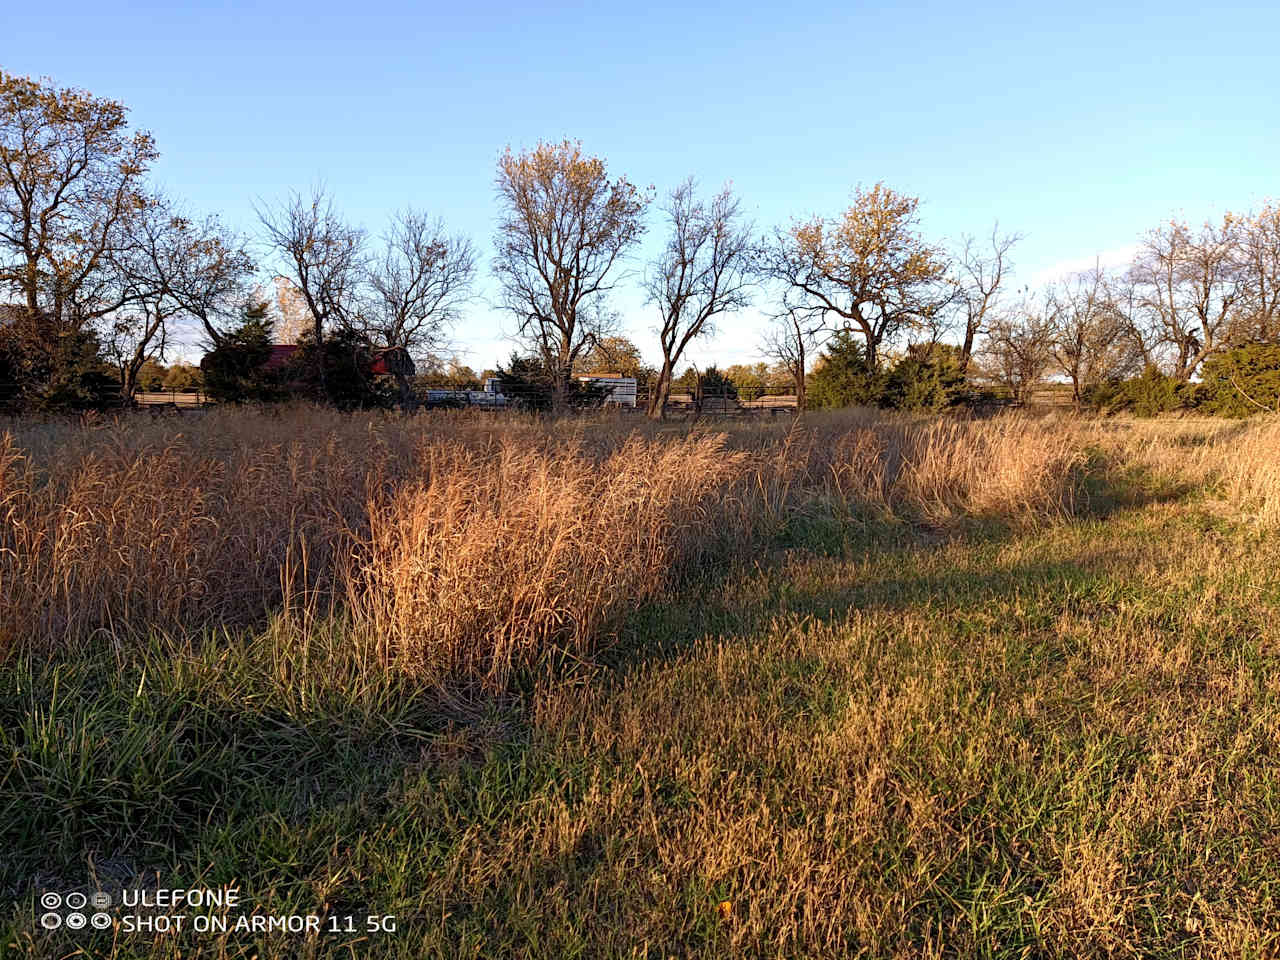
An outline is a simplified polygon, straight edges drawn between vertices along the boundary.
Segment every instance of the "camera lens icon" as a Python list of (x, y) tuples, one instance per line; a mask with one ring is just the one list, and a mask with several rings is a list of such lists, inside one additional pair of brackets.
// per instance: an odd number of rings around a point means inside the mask
[(93, 907), (98, 910), (104, 910), (109, 908), (112, 902), (110, 894), (103, 891), (97, 891), (91, 896), (90, 901)]
[(65, 903), (68, 908), (74, 910), (81, 910), (87, 905), (87, 898), (85, 894), (80, 892), (74, 892), (69, 894), (65, 898)]
[(109, 927), (112, 923), (111, 918), (107, 913), (94, 913), (90, 919), (90, 922), (94, 929), (103, 930)]
[(58, 914), (50, 912), (41, 916), (40, 921), (41, 926), (47, 930), (55, 930), (62, 924), (62, 919)]
[(86, 925), (87, 919), (84, 914), (78, 912), (74, 912), (67, 915), (65, 919), (65, 923), (68, 928), (74, 930), (82, 929)]
[(41, 905), (47, 910), (56, 910), (62, 905), (62, 897), (57, 892), (47, 891), (41, 897)]

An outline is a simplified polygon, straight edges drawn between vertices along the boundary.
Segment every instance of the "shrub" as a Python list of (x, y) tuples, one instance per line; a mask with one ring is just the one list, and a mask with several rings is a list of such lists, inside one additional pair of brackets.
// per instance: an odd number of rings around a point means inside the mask
[(907, 355), (895, 364), (885, 380), (879, 405), (888, 408), (922, 412), (935, 412), (957, 404), (961, 400), (965, 383), (965, 376), (960, 365), (959, 348), (944, 344), (933, 344), (930, 349), (909, 348)]
[(850, 331), (840, 330), (824, 349), (807, 385), (808, 406), (812, 409), (832, 409), (850, 406), (866, 406), (913, 411), (937, 411), (961, 402), (964, 395), (965, 377), (960, 366), (958, 348), (944, 344), (909, 347), (906, 354), (886, 371), (872, 371), (867, 364), (863, 347)]
[[(513, 353), (506, 367), (498, 370), (502, 392), (525, 409), (543, 412), (550, 411), (554, 404), (556, 376), (538, 358), (523, 357)], [(580, 382), (576, 377), (570, 380), (565, 398), (566, 406), (571, 409), (582, 409), (600, 406), (611, 393), (612, 388), (604, 385)]]
[(280, 372), (267, 369), (266, 364), (271, 355), (272, 325), (266, 316), (266, 304), (246, 306), (239, 325), (223, 338), (222, 342), (202, 359), (200, 366), (205, 387), (213, 398), (224, 403), (275, 402), (284, 399), (285, 393)]
[(1202, 380), (1196, 391), (1198, 405), (1207, 412), (1226, 417), (1242, 418), (1266, 411), (1280, 412), (1280, 345), (1257, 343), (1240, 346), (1207, 359), (1202, 368)]
[(1084, 388), (1082, 392), (1082, 401), (1085, 406), (1097, 411), (1114, 412), (1122, 402), (1122, 395), (1125, 381), (1115, 378), (1097, 382)]
[(162, 385), (164, 389), (176, 390), (185, 392), (199, 390), (204, 384), (202, 373), (198, 367), (188, 364), (178, 363), (171, 366), (165, 374)]
[(166, 368), (161, 364), (153, 360), (146, 360), (138, 371), (137, 380), (137, 386), (140, 391), (156, 391), (162, 389), (167, 373)]
[(1185, 408), (1193, 404), (1195, 392), (1193, 387), (1175, 377), (1165, 375), (1156, 366), (1148, 364), (1140, 376), (1121, 383), (1101, 394), (1104, 404), (1103, 409), (1110, 413), (1128, 411), (1139, 417), (1153, 417)]
[[(357, 331), (342, 329), (329, 333), (322, 346), (318, 346), (312, 333), (308, 332), (300, 338), (298, 349), (290, 358), (285, 373), (291, 394), (320, 403), (328, 403), (343, 411), (363, 409), (389, 409), (395, 405), (396, 394), (388, 378), (374, 376), (369, 369), (373, 360), (373, 349), (365, 338)], [(320, 380), (319, 369), (323, 364), (324, 382)]]
[(732, 399), (737, 399), (738, 391), (735, 383), (728, 375), (713, 365), (705, 370), (701, 377), (701, 388), (703, 396), (712, 397), (724, 397)]
[(0, 412), (9, 413), (17, 412), (21, 406), (22, 391), (21, 389), (22, 357), (16, 338), (8, 328), (0, 326)]
[(884, 379), (869, 367), (864, 348), (855, 338), (851, 331), (841, 330), (836, 332), (820, 354), (814, 369), (807, 379), (806, 389), (807, 405), (812, 409), (835, 409), (851, 406), (879, 406), (884, 392)]
[(117, 407), (121, 401), (120, 384), (111, 367), (103, 358), (99, 339), (91, 330), (22, 332), (15, 324), (0, 325), (0, 409), (14, 411), (64, 412)]

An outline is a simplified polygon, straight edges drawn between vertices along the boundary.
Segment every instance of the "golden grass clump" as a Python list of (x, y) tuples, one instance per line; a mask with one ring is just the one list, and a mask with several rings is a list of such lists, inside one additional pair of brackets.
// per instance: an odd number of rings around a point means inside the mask
[(1087, 460), (1080, 432), (1072, 421), (1048, 421), (1012, 416), (983, 421), (884, 416), (851, 430), (841, 430), (839, 421), (817, 431), (815, 456), (825, 469), (830, 485), (841, 499), (873, 504), (895, 511), (906, 510), (933, 522), (963, 514), (1000, 515), (1018, 518), (1040, 518), (1069, 515), (1074, 511), (1080, 472)]
[(247, 624), (262, 618), (294, 590), (327, 589), (348, 528), (359, 523), (358, 506), (364, 498), (370, 471), (323, 435), (289, 439), (267, 421), (256, 443), (224, 449), (216, 432), (170, 433), (145, 428), (133, 433), (124, 424), (84, 427), (88, 437), (68, 429), (67, 448), (39, 458), (22, 450), (10, 433), (0, 439), (0, 644), (19, 642), (43, 650), (73, 647), (101, 630), (113, 636), (157, 631), (182, 633), (212, 624)]
[(1261, 421), (1250, 423), (1226, 444), (1226, 448), (1207, 452), (1206, 456), (1220, 461), (1219, 477), (1228, 495), (1233, 501), (1252, 507), (1259, 522), (1269, 526), (1280, 525), (1280, 419), (1269, 418)]
[(1280, 417), (1259, 417), (1244, 421), (1201, 420), (1123, 421), (1116, 423), (1103, 422), (1094, 427), (1092, 442), (1099, 444), (1111, 460), (1144, 469), (1166, 480), (1211, 487), (1263, 526), (1280, 525)]
[(580, 443), (570, 441), (544, 452), (504, 439), (485, 451), (439, 442), (425, 450), (423, 475), (370, 506), (370, 535), (358, 548), (359, 560), (349, 587), (356, 617), (384, 644), (388, 657), (436, 680), (449, 676), (474, 678), (501, 687), (514, 664), (533, 660), (551, 647), (579, 655), (617, 613), (656, 593), (679, 561), (696, 553), (717, 514), (714, 500), (739, 470), (744, 455), (726, 452), (721, 437), (709, 435), (663, 441), (633, 437), (599, 463), (585, 454)]

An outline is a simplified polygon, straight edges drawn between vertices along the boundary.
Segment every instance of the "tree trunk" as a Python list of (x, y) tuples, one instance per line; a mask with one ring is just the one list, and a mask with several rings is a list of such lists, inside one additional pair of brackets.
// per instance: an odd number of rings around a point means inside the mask
[(327, 404), (332, 402), (328, 387), (326, 365), (326, 353), (324, 348), (323, 329), (323, 323), (317, 314), (313, 324), (315, 340), (316, 373), (321, 395)]
[(976, 329), (972, 326), (967, 326), (959, 364), (961, 374), (967, 376), (969, 365), (971, 361), (975, 337)]
[(131, 405), (137, 389), (136, 372), (131, 365), (125, 365), (121, 372), (122, 376), (121, 405), (126, 407)]
[(797, 350), (798, 366), (795, 374), (797, 405), (797, 414), (804, 411), (807, 397), (805, 375), (806, 359), (803, 338), (799, 338), (797, 344)]
[(557, 363), (553, 388), (552, 407), (552, 412), (558, 415), (563, 415), (568, 409), (568, 398), (571, 387), (572, 375), (572, 362), (561, 361)]
[(664, 361), (664, 364), (649, 400), (648, 416), (654, 420), (660, 421), (665, 419), (665, 406), (670, 394), (672, 371), (670, 363)]
[(408, 378), (403, 371), (398, 369), (394, 374), (395, 379), (398, 387), (400, 396), (399, 401), (402, 412), (410, 413), (415, 411), (417, 406), (416, 399), (409, 384)]

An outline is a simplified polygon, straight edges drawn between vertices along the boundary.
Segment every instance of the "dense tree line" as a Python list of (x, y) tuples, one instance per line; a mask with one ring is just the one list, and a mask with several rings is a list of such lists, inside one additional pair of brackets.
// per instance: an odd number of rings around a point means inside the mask
[[(412, 403), (424, 382), (475, 389), (490, 374), (537, 389), (550, 409), (583, 403), (580, 374), (610, 372), (648, 383), (649, 414), (660, 418), (673, 391), (750, 398), (788, 388), (803, 406), (878, 405), (930, 410), (998, 395), (1020, 403), (1049, 377), (1069, 384), (1074, 403), (1107, 409), (1162, 410), (1185, 404), (1234, 415), (1277, 406), (1275, 367), (1280, 334), (1280, 207), (1195, 226), (1176, 219), (1149, 231), (1132, 263), (1117, 271), (1096, 268), (1035, 291), (1008, 291), (1018, 236), (998, 230), (948, 246), (925, 237), (917, 200), (880, 183), (855, 190), (846, 209), (760, 233), (729, 186), (704, 194), (691, 177), (658, 199), (569, 140), (501, 154), (494, 183), (499, 212), (492, 267), (503, 309), (513, 318), (518, 351), (504, 367), (480, 375), (446, 359), (449, 334), (472, 295), (478, 260), (472, 241), (418, 210), (397, 212), (376, 241), (346, 220), (322, 188), (259, 209), (259, 233), (276, 276), (274, 299), (252, 283), (261, 267), (247, 255), (248, 243), (211, 218), (193, 215), (149, 182), (158, 147), (148, 132), (130, 129), (122, 103), (0, 71), (0, 404), (14, 409), (59, 409), (127, 402), (140, 387), (152, 387), (180, 328), (199, 330), (208, 348), (201, 379), (221, 399), (262, 401), (300, 395), (345, 407)], [(742, 320), (749, 307), (770, 317), (758, 366), (699, 370), (686, 360), (690, 346)], [(623, 335), (611, 294), (637, 274), (657, 340), (655, 366)], [(648, 263), (634, 263), (639, 243), (652, 226), (661, 232)], [(295, 347), (283, 359), (274, 346), (286, 328)]]

